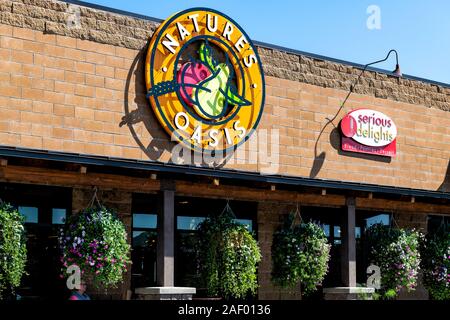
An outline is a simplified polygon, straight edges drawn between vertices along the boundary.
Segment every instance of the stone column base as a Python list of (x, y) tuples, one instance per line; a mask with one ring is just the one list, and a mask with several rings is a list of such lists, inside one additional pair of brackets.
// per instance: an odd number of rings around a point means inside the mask
[(143, 288), (136, 288), (135, 293), (137, 297), (136, 300), (192, 300), (192, 296), (196, 293), (196, 289), (187, 287), (147, 287)]
[(375, 288), (359, 287), (334, 287), (332, 288), (324, 288), (323, 291), (325, 300), (372, 300), (372, 295), (375, 291)]
[(137, 297), (137, 300), (192, 300), (192, 296), (196, 293), (196, 289), (189, 287), (145, 287), (141, 288), (136, 288), (135, 293)]

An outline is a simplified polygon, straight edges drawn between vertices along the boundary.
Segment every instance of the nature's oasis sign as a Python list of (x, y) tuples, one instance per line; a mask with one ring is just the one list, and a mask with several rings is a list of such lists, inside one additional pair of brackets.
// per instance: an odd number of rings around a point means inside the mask
[(263, 110), (265, 94), (264, 78), (260, 59), (253, 44), (248, 36), (238, 24), (225, 15), (212, 9), (194, 8), (177, 13), (162, 23), (152, 37), (147, 53), (145, 77), (147, 89), (147, 96), (159, 121), (172, 138), (197, 151), (210, 150), (220, 151), (232, 150), (248, 139), (258, 124)]
[(350, 112), (341, 120), (341, 130), (343, 134), (342, 139), (342, 150), (349, 151), (394, 157), (396, 153), (396, 144), (397, 128), (393, 120), (381, 112), (369, 109), (358, 109)]

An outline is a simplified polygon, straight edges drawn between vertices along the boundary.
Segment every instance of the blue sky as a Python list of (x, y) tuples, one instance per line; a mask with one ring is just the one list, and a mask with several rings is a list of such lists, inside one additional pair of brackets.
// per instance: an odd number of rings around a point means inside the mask
[[(399, 54), (399, 60), (402, 72), (406, 74), (446, 83), (450, 83), (450, 1), (446, 0), (393, 0), (344, 0), (340, 1), (322, 0), (297, 1), (291, 0), (266, 1), (246, 0), (225, 0), (221, 1), (201, 0), (174, 0), (144, 1), (130, 0), (126, 1), (112, 0), (87, 0), (92, 3), (163, 19), (178, 11), (197, 6), (213, 8), (230, 16), (243, 27), (252, 39), (357, 63), (364, 64), (384, 58), (390, 49), (396, 49)], [(380, 29), (368, 29), (366, 23), (369, 17), (367, 9), (371, 4), (380, 8)], [(395, 69), (395, 59), (392, 54), (391, 60), (373, 67), (391, 70)]]

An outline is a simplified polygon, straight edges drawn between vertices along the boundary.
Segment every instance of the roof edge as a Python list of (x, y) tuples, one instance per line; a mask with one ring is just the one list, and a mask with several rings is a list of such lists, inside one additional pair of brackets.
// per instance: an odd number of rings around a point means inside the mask
[[(361, 69), (363, 69), (364, 65), (345, 60), (335, 58), (290, 48), (255, 40), (253, 40), (254, 44), (260, 47), (281, 51), (295, 55), (304, 56), (315, 59), (337, 63)], [(161, 23), (165, 20), (140, 14), (105, 6), (77, 0), (59, 0), (59, 1), (86, 7), (93, 9), (100, 10), (117, 14), (135, 18), (154, 22)], [(450, 88), (450, 84), (429, 79), (406, 74), (402, 74), (402, 78), (426, 83), (446, 88)], [(365, 70), (375, 72), (393, 76), (392, 72), (388, 70), (373, 67), (369, 67)]]
[(218, 178), (226, 178), (238, 180), (245, 180), (295, 186), (317, 187), (321, 188), (340, 189), (345, 189), (351, 191), (360, 191), (377, 193), (392, 194), (419, 197), (434, 198), (450, 200), (450, 193), (441, 191), (437, 191), (378, 185), (353, 182), (320, 179), (279, 175), (264, 175), (258, 172), (243, 171), (228, 169), (222, 169), (218, 170), (214, 168), (182, 165), (144, 160), (136, 160), (114, 157), (101, 156), (61, 152), (4, 146), (0, 146), (0, 156), (9, 157), (34, 159), (90, 165), (107, 166), (119, 168), (182, 174), (188, 175), (207, 176)]

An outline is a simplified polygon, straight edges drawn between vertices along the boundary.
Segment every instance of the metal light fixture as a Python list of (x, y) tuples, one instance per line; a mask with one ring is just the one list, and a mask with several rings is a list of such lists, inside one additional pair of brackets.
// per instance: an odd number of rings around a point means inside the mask
[(354, 83), (350, 85), (349, 91), (335, 115), (331, 119), (327, 118), (327, 122), (324, 126), (320, 132), (315, 144), (314, 151), (315, 157), (314, 161), (318, 163), (318, 166), (314, 165), (310, 173), (310, 177), (314, 178), (320, 170), (323, 164), (325, 156), (325, 154), (323, 151), (319, 156), (317, 149), (319, 140), (325, 129), (325, 128), (337, 118), (340, 112), (344, 107), (348, 99), (353, 92), (361, 77), (367, 68), (372, 65), (380, 63), (386, 61), (390, 57), (391, 53), (395, 53), (396, 57), (396, 66), (395, 70), (391, 73), (392, 75), (400, 78), (402, 75), (399, 64), (398, 59), (398, 55), (397, 50), (391, 49), (385, 58), (365, 65), (360, 73)]
[[(392, 49), (391, 49), (385, 58), (365, 65), (363, 69), (354, 83), (354, 84), (351, 85), (349, 95), (353, 92), (354, 88), (354, 87), (359, 81), (359, 80), (367, 68), (372, 65), (380, 63), (385, 61), (390, 57), (391, 53), (395, 53), (396, 59), (396, 67), (394, 71), (392, 71), (392, 75), (399, 77), (402, 77), (402, 75), (399, 64), (398, 59), (398, 54), (396, 50)], [(346, 101), (348, 97), (347, 97), (344, 102)]]
[(387, 60), (391, 54), (391, 53), (395, 53), (396, 59), (396, 67), (392, 74), (396, 76), (401, 77), (402, 75), (399, 64), (398, 59), (398, 54), (396, 50), (392, 49), (388, 52), (386, 58), (367, 64), (364, 66), (363, 73), (367, 68), (367, 67), (378, 63), (383, 62)]

